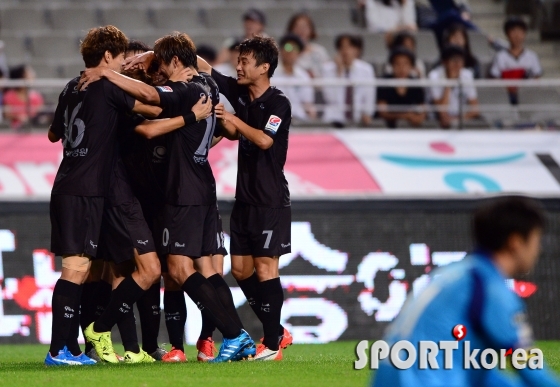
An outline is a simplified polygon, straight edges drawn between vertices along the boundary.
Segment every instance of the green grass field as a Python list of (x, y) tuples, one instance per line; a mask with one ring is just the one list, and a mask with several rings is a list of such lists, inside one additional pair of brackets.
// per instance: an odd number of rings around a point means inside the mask
[[(283, 351), (284, 360), (280, 362), (241, 362), (221, 364), (201, 364), (196, 362), (196, 351), (194, 347), (187, 347), (186, 352), (189, 362), (185, 364), (108, 365), (104, 364), (87, 367), (45, 367), (42, 363), (49, 347), (41, 345), (0, 345), (0, 386), (63, 386), (74, 387), (78, 386), (127, 387), (174, 386), (218, 386), (231, 387), (255, 385), (285, 387), (289, 386), (324, 387), (327, 380), (329, 386), (365, 386), (370, 374), (368, 370), (356, 371), (353, 367), (355, 342), (338, 342), (324, 345), (294, 345)], [(120, 345), (115, 345), (116, 350), (120, 350)]]
[[(371, 374), (368, 370), (355, 371), (353, 367), (355, 342), (338, 342), (322, 345), (293, 345), (284, 351), (284, 360), (280, 362), (269, 362), (263, 363), (243, 362), (223, 364), (201, 364), (196, 362), (196, 352), (194, 347), (187, 347), (186, 352), (190, 362), (185, 364), (109, 365), (104, 364), (88, 367), (56, 367), (46, 368), (42, 363), (48, 347), (41, 345), (0, 345), (0, 386), (92, 386), (115, 387), (186, 386), (205, 386), (244, 387), (251, 385), (288, 387), (287, 386), (323, 387), (346, 386), (366, 386)], [(546, 362), (560, 375), (560, 342), (547, 341), (537, 343), (544, 353)]]

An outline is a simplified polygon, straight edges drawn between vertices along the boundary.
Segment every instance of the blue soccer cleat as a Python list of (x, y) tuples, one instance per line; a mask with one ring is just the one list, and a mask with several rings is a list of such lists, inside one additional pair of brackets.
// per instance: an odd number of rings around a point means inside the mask
[(61, 350), (60, 350), (57, 356), (53, 358), (49, 351), (45, 359), (45, 365), (50, 366), (57, 366), (80, 365), (91, 365), (96, 364), (96, 361), (88, 357), (82, 353), (78, 356), (73, 356), (68, 350), (66, 346)]
[(246, 331), (242, 329), (242, 333), (238, 337), (231, 339), (224, 338), (218, 354), (214, 359), (209, 361), (209, 363), (218, 363), (236, 361), (242, 360), (245, 357), (253, 356), (256, 352), (254, 342)]

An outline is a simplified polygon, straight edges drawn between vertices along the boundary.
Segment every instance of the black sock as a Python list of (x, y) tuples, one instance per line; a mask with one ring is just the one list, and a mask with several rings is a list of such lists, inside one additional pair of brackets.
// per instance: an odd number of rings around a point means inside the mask
[(137, 302), (137, 304), (140, 320), (142, 336), (142, 349), (150, 354), (156, 351), (158, 347), (158, 338), (160, 323), (161, 312), (160, 307), (160, 282), (151, 286), (140, 298)]
[(212, 319), (207, 316), (206, 314), (202, 313), (201, 314), (202, 320), (202, 324), (201, 331), (199, 336), (199, 340), (205, 340), (212, 339), (213, 333), (215, 331), (216, 327)]
[(278, 350), (279, 346), (279, 337), (278, 333), (280, 329), (281, 310), (284, 298), (283, 289), (281, 285), (280, 278), (276, 278), (265, 281), (259, 283), (259, 292), (261, 295), (261, 308), (263, 319), (263, 325), (264, 337), (263, 344), (271, 350)]
[(184, 352), (184, 330), (187, 317), (187, 312), (185, 298), (183, 289), (178, 291), (164, 291), (164, 302), (165, 322), (168, 333), (170, 344), (175, 348)]
[[(259, 291), (259, 284), (258, 277), (255, 271), (251, 276), (243, 280), (236, 281), (243, 292), (250, 306), (261, 322), (264, 324), (263, 315), (264, 312), (261, 309), (262, 300)], [(284, 333), (284, 327), (280, 324), (279, 331), (279, 336), (282, 336)]]
[[(80, 324), (82, 332), (86, 329), (88, 325), (95, 321), (94, 315), (97, 307), (96, 302), (96, 294), (98, 290), (101, 281), (94, 282), (86, 283), (82, 286), (82, 291), (80, 305)], [(87, 354), (93, 347), (87, 340), (84, 352)]]
[(217, 328), (222, 334), (224, 338), (231, 339), (237, 337), (241, 332), (241, 328), (231, 318), (225, 308), (221, 303), (218, 294), (210, 282), (201, 274), (195, 271), (184, 283), (181, 287), (190, 297), (201, 311), (204, 314), (213, 321)]
[(76, 315), (72, 318), (72, 322), (70, 328), (70, 332), (67, 341), (67, 347), (69, 351), (72, 355), (77, 356), (82, 353), (78, 340), (80, 328), (80, 323), (81, 305), (80, 307), (81, 294), (83, 290), (83, 284), (79, 288), (79, 293), (77, 298), (78, 302), (77, 301)]
[(65, 280), (59, 279), (54, 287), (52, 299), (52, 328), (51, 343), (49, 351), (52, 356), (58, 356), (58, 352), (64, 348), (67, 344), (68, 339), (70, 338), (72, 325), (74, 318), (79, 319), (78, 311), (80, 299), (80, 290), (81, 286)]
[(144, 291), (134, 280), (132, 276), (127, 276), (112, 293), (107, 307), (101, 316), (95, 322), (93, 328), (95, 332), (106, 332), (111, 330), (113, 326), (127, 315), (133, 313), (133, 305), (142, 295)]
[(244, 329), (243, 323), (241, 321), (234, 303), (231, 291), (229, 287), (223, 278), (220, 274), (216, 274), (207, 278), (209, 281), (216, 290), (218, 294), (221, 303), (225, 307), (231, 318), (238, 326)]
[[(112, 284), (102, 280), (97, 283), (97, 286), (93, 292), (91, 299), (91, 314), (88, 320), (81, 322), (82, 326), (82, 330), (85, 330), (89, 325), (95, 321), (102, 315), (106, 308), (108, 304), (111, 297), (112, 291)], [(87, 354), (93, 349), (93, 345), (89, 342), (86, 341), (84, 352)]]
[(135, 353), (139, 353), (140, 351), (137, 334), (135, 316), (131, 307), (131, 312), (126, 314), (117, 324), (121, 337), (122, 343), (125, 351), (130, 351)]

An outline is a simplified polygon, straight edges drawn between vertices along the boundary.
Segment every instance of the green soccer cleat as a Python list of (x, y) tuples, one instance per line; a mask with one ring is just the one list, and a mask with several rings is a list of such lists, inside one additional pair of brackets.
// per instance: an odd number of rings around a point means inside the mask
[(156, 360), (147, 353), (141, 349), (140, 348), (140, 352), (138, 354), (130, 351), (126, 351), (124, 355), (124, 363), (132, 364), (143, 363), (152, 363), (156, 361)]
[(84, 331), (84, 336), (86, 340), (92, 344), (97, 354), (102, 361), (112, 363), (120, 363), (114, 351), (111, 339), (111, 331), (106, 332), (98, 333), (93, 330), (94, 323), (91, 323)]

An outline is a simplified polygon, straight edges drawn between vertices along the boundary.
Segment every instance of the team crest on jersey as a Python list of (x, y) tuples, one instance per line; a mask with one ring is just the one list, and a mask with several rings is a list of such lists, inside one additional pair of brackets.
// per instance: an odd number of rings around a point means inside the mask
[(273, 132), (274, 133), (276, 133), (282, 121), (278, 116), (272, 115), (269, 118), (267, 123), (265, 127), (265, 130), (269, 130)]
[(163, 92), (173, 92), (173, 89), (169, 86), (157, 86), (158, 89)]

